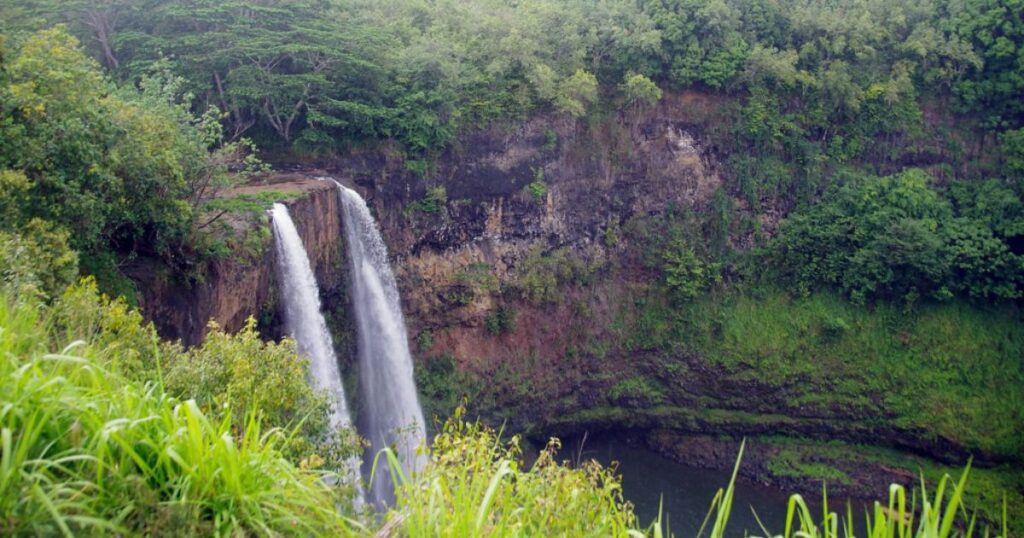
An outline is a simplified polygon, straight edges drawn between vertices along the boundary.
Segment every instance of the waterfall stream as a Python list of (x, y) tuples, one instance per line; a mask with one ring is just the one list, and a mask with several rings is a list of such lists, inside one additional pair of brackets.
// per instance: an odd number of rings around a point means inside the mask
[[(390, 447), (394, 448), (406, 474), (420, 470), (427, 459), (422, 450), (418, 455), (416, 448), (425, 444), (425, 422), (418, 398), (413, 375), (413, 365), (396, 283), (388, 262), (387, 250), (365, 201), (354, 191), (338, 184), (343, 222), (346, 235), (351, 273), (352, 297), (357, 328), (360, 381), (363, 405), (360, 415), (361, 433), (372, 443), (366, 458), (367, 471), (380, 449)], [(371, 498), (379, 506), (391, 504), (394, 494), (386, 462), (382, 459), (371, 486)]]
[[(351, 420), (347, 405), (338, 362), (331, 337), (321, 310), (318, 285), (303, 244), (286, 206), (275, 203), (271, 212), (280, 280), (280, 294), (284, 309), (284, 321), (287, 332), (297, 343), (299, 353), (310, 360), (309, 373), (311, 384), (316, 388), (327, 393), (331, 401), (331, 425), (334, 429), (351, 428)], [(353, 457), (348, 462), (349, 479), (357, 488), (356, 504), (360, 506), (362, 494), (358, 458)]]

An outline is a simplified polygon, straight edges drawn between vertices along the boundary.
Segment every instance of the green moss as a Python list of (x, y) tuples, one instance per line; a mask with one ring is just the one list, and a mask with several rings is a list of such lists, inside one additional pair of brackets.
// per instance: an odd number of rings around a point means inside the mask
[[(944, 465), (929, 459), (882, 447), (845, 443), (837, 441), (822, 442), (778, 436), (757, 438), (757, 442), (779, 447), (779, 454), (769, 462), (769, 469), (776, 475), (809, 478), (822, 478), (829, 482), (836, 480), (838, 472), (848, 479), (845, 474), (831, 466), (829, 462), (856, 465), (863, 463), (881, 465), (894, 469), (904, 470), (916, 476), (915, 485), (919, 486), (922, 479), (931, 492), (944, 475), (959, 477), (964, 470), (962, 465)], [(1004, 499), (1010, 517), (1009, 524), (1013, 535), (1024, 533), (1024, 521), (1019, 516), (1024, 513), (1024, 469), (1006, 464), (988, 468), (970, 467), (964, 499), (967, 509), (992, 525), (1001, 522)]]
[(664, 399), (664, 390), (658, 382), (642, 376), (634, 376), (618, 382), (609, 390), (608, 395), (609, 400), (614, 403), (621, 402), (632, 402), (644, 406), (648, 406), (659, 403)]
[(260, 213), (269, 209), (276, 203), (304, 196), (303, 192), (287, 191), (262, 191), (257, 193), (248, 193), (210, 200), (204, 207), (205, 211), (212, 212), (225, 211), (229, 213)]
[(828, 483), (850, 484), (850, 479), (847, 474), (836, 468), (824, 463), (804, 460), (804, 455), (797, 451), (784, 449), (777, 453), (768, 463), (768, 469), (775, 476), (820, 479)]

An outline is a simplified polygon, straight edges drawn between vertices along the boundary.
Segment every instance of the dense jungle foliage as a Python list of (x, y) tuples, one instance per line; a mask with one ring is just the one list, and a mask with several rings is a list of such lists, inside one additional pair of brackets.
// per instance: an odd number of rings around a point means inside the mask
[[(1016, 0), (860, 1), (843, 2), (624, 0), (430, 2), (335, 0), (240, 2), (105, 0), (59, 2), (6, 0), (0, 7), (4, 29), (4, 191), (11, 230), (39, 218), (71, 233), (70, 241), (92, 272), (110, 272), (121, 260), (102, 252), (156, 254), (186, 263), (216, 249), (206, 240), (203, 204), (234, 168), (255, 169), (246, 135), (271, 152), (321, 153), (392, 142), (418, 171), (466, 130), (547, 110), (575, 119), (597, 109), (638, 110), (656, 103), (664, 90), (692, 88), (723, 95), (733, 103), (710, 135), (733, 172), (732, 192), (756, 213), (768, 208), (789, 212), (820, 200), (826, 204), (784, 226), (775, 265), (801, 288), (836, 285), (837, 274), (852, 275), (839, 285), (856, 300), (967, 297), (1014, 299), (1021, 294), (1023, 238), (1020, 201), (1024, 156), (1024, 22)], [(838, 207), (879, 189), (898, 205), (904, 195), (920, 198), (915, 207)], [(858, 238), (829, 255), (813, 250), (855, 227)], [(75, 92), (61, 91), (68, 79), (75, 80)], [(831, 232), (815, 225), (832, 217)], [(920, 167), (925, 173), (900, 174), (907, 167)], [(31, 33), (58, 23), (65, 29)], [(896, 176), (880, 182), (862, 176)]]
[[(136, 258), (158, 258), (187, 286), (211, 258), (259, 248), (261, 238), (236, 238), (221, 217), (231, 212), (259, 213), (270, 200), (218, 199), (218, 195), (268, 168), (257, 156), (308, 158), (370, 148), (402, 155), (408, 169), (423, 175), (469, 131), (542, 113), (566, 122), (636, 121), (671, 93), (698, 92), (715, 98), (714, 120), (699, 126), (727, 178), (696, 232), (654, 238), (650, 264), (668, 293), (636, 317), (650, 347), (691, 348), (726, 366), (755, 355), (765, 373), (833, 376), (807, 364), (810, 355), (853, 365), (894, 357), (882, 366), (851, 371), (836, 394), (862, 394), (862, 375), (916, 372), (907, 383), (932, 407), (900, 410), (910, 426), (969, 436), (986, 416), (1010, 417), (972, 445), (1020, 466), (1020, 391), (982, 394), (984, 379), (1012, 383), (1024, 370), (1016, 338), (1024, 281), (1024, 8), (1023, 0), (474, 0), (0, 0), (0, 530), (0, 534), (289, 534), (367, 534), (379, 523), (350, 508), (351, 485), (324, 481), (360, 443), (346, 432), (327, 432), (327, 400), (305, 384), (306, 367), (292, 342), (264, 343), (252, 324), (235, 336), (215, 330), (193, 350), (162, 341), (130, 305), (135, 290), (121, 270)], [(662, 533), (662, 528), (640, 529), (612, 474), (596, 467), (566, 468), (543, 456), (530, 471), (520, 466), (516, 443), (505, 445), (487, 428), (454, 421), (442, 430), (424, 476), (410, 477), (384, 522), (400, 535), (562, 533), (601, 528), (601, 534)], [(879, 535), (947, 536), (972, 531), (959, 484), (915, 499), (927, 503), (953, 490), (951, 504), (927, 504), (906, 524), (899, 489), (871, 515)], [(895, 320), (910, 311), (908, 337), (926, 339), (959, 320), (993, 343), (983, 360), (958, 355), (977, 341), (931, 358), (957, 367), (933, 367), (899, 340), (865, 337), (904, 327)], [(580, 272), (556, 251), (523, 276), (526, 300), (551, 301), (565, 273)], [(813, 517), (794, 500), (789, 509), (798, 526), (835, 537), (840, 516)], [(726, 489), (711, 516), (712, 536), (723, 534), (731, 502)], [(449, 202), (442, 184), (411, 211), (436, 213)], [(515, 327), (514, 312), (498, 309), (485, 328), (495, 336)], [(628, 379), (616, 397), (658, 392), (647, 379)], [(818, 332), (829, 353), (785, 343)], [(541, 174), (527, 189), (538, 201), (548, 194)], [(985, 522), (998, 521), (998, 500), (988, 499)], [(783, 351), (758, 355), (761, 344)]]

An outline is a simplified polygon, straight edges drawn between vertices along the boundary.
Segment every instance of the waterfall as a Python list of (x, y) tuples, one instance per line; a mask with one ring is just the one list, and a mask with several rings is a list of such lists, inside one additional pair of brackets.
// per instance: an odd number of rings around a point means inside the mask
[[(406, 474), (419, 471), (427, 459), (425, 454), (416, 455), (416, 447), (425, 444), (425, 422), (416, 391), (412, 361), (396, 283), (388, 262), (387, 250), (365, 201), (354, 191), (338, 184), (343, 220), (347, 241), (351, 273), (353, 306), (357, 324), (360, 379), (364, 407), (360, 415), (361, 432), (372, 443), (366, 459), (371, 466), (375, 456), (382, 448), (390, 446), (394, 448)], [(371, 495), (379, 507), (393, 502), (393, 488), (385, 461), (381, 460), (371, 486)]]
[[(351, 420), (346, 402), (339, 366), (332, 340), (321, 311), (318, 286), (303, 244), (286, 206), (276, 203), (271, 211), (278, 265), (281, 283), (279, 289), (284, 309), (284, 319), (287, 332), (297, 343), (299, 353), (310, 360), (309, 372), (311, 384), (317, 389), (327, 393), (331, 404), (330, 424), (335, 430), (351, 427)], [(356, 487), (357, 493), (355, 501), (357, 508), (363, 503), (358, 458), (354, 457), (348, 461), (348, 478)]]

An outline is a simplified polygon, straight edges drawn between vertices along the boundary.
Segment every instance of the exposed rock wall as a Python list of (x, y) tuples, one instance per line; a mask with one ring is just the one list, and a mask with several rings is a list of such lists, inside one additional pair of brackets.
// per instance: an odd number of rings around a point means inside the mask
[[(704, 95), (668, 95), (658, 108), (636, 115), (611, 115), (584, 123), (542, 116), (473, 133), (436, 161), (436, 167), (424, 175), (415, 174), (400, 158), (373, 151), (318, 165), (362, 187), (376, 212), (393, 256), (419, 370), (446, 372), (433, 364), (455, 363), (447, 377), (463, 375), (481, 385), (471, 405), (492, 421), (539, 435), (579, 433), (582, 429), (648, 429), (664, 425), (689, 435), (787, 435), (883, 444), (951, 461), (964, 456), (967, 450), (946, 439), (888, 422), (892, 414), (871, 395), (845, 405), (809, 403), (798, 383), (780, 388), (736, 369), (727, 370), (688, 350), (648, 347), (637, 332), (652, 283), (661, 277), (632, 245), (623, 244), (624, 227), (640, 218), (680, 211), (712, 213), (724, 179), (708, 129), (717, 106)], [(652, 385), (632, 394), (622, 382), (633, 379)], [(750, 239), (731, 233), (727, 240), (742, 248)], [(769, 235), (777, 218), (759, 222)], [(502, 312), (511, 312), (512, 321), (502, 326)], [(741, 199), (725, 200), (742, 211)], [(435, 189), (446, 187), (441, 204)], [(641, 233), (662, 234), (656, 226)], [(531, 183), (543, 183), (543, 189), (530, 189)]]
[[(279, 336), (276, 308), (276, 256), (272, 237), (264, 233), (257, 253), (238, 253), (211, 260), (194, 283), (184, 282), (172, 276), (170, 270), (153, 260), (139, 260), (126, 271), (138, 284), (140, 306), (145, 316), (154, 323), (163, 337), (194, 346), (201, 342), (211, 319), (230, 332), (238, 331), (250, 315), (259, 318), (263, 332), (272, 337)], [(288, 206), (310, 258), (326, 303), (335, 303), (345, 297), (345, 269), (338, 196), (334, 184), (298, 175), (279, 175), (267, 178), (255, 185), (244, 188), (248, 192), (271, 190), (295, 193), (299, 196), (282, 201)], [(268, 216), (260, 214), (235, 218), (230, 224), (242, 233), (249, 232), (245, 228), (268, 227)]]

